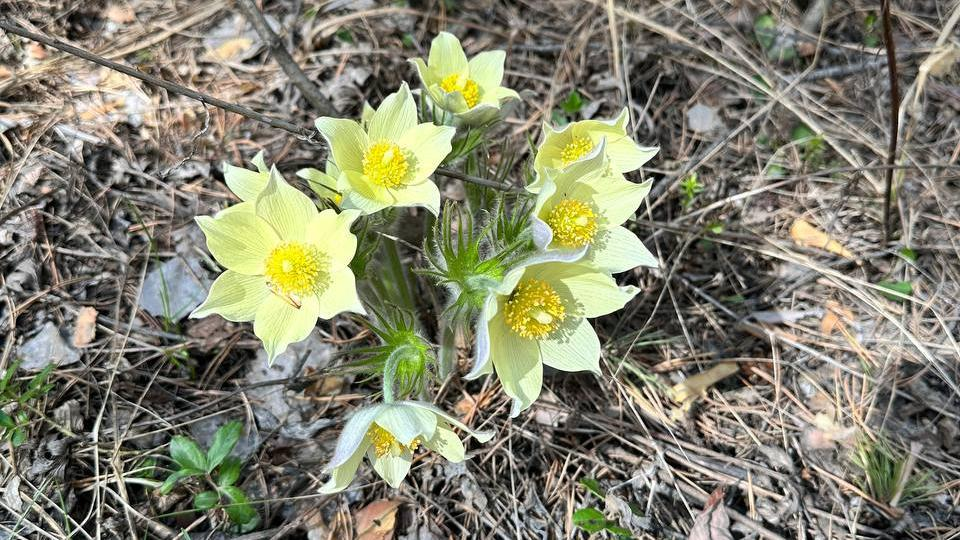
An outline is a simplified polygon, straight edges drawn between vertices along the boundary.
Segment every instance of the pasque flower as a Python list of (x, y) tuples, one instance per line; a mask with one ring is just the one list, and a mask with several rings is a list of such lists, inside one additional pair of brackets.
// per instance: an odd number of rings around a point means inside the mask
[(547, 251), (589, 249), (579, 262), (612, 273), (622, 272), (638, 266), (657, 266), (657, 261), (635, 234), (622, 225), (638, 208), (649, 191), (651, 181), (639, 184), (628, 181), (621, 174), (609, 172), (609, 163), (605, 153), (605, 141), (601, 140), (591, 154), (561, 170), (547, 169), (534, 208), (531, 224), (534, 242), (539, 249)]
[(364, 114), (368, 119), (361, 124), (353, 120), (323, 117), (316, 120), (316, 126), (329, 145), (334, 166), (338, 172), (337, 189), (342, 195), (342, 207), (357, 210), (370, 215), (391, 206), (423, 206), (435, 215), (439, 212), (440, 191), (429, 177), (450, 152), (452, 139), (456, 130), (449, 126), (438, 126), (431, 123), (418, 123), (417, 108), (407, 86), (404, 82), (398, 91), (388, 96), (372, 114)]
[(538, 178), (526, 188), (533, 192), (538, 191), (542, 185), (547, 169), (561, 170), (591, 155), (603, 139), (606, 141), (604, 152), (609, 160), (610, 172), (621, 174), (636, 170), (652, 158), (660, 149), (656, 147), (643, 147), (636, 143), (627, 133), (627, 123), (629, 119), (626, 108), (616, 118), (609, 120), (588, 120), (573, 122), (557, 129), (545, 123), (543, 127), (543, 138), (534, 160), (534, 168)]
[(351, 483), (362, 460), (365, 455), (378, 475), (394, 488), (399, 486), (408, 472), (415, 452), (422, 447), (439, 454), (451, 462), (463, 462), (465, 451), (462, 441), (451, 427), (460, 428), (480, 442), (487, 442), (494, 433), (473, 431), (454, 418), (428, 403), (417, 401), (396, 401), (374, 405), (358, 410), (343, 428), (332, 458), (326, 469), (331, 475), (329, 481), (319, 489), (323, 493), (333, 493), (343, 490)]
[[(262, 340), (270, 362), (291, 343), (305, 339), (314, 328), (318, 318), (328, 319), (342, 312), (365, 313), (357, 295), (354, 275), (348, 266), (356, 250), (356, 238), (350, 231), (350, 226), (359, 213), (352, 209), (339, 214), (333, 210), (318, 211), (316, 205), (304, 194), (287, 184), (274, 168), (269, 172), (266, 184), (253, 198), (221, 212), (214, 217), (202, 216), (196, 219), (206, 238), (208, 250), (226, 270), (212, 285), (208, 297), (190, 316), (196, 319), (214, 313), (234, 322), (254, 321), (254, 334)], [(232, 187), (238, 194), (250, 192)]]
[(541, 255), (508, 272), (501, 283), (488, 297), (477, 324), (475, 364), (466, 378), (470, 379), (495, 371), (506, 394), (513, 398), (511, 416), (516, 416), (531, 405), (541, 392), (543, 364), (564, 371), (589, 371), (599, 373), (600, 343), (595, 331), (586, 319), (607, 314), (622, 308), (639, 291), (634, 287), (621, 287), (607, 274), (585, 265), (561, 259), (575, 260), (584, 253), (582, 249), (576, 252)]
[(440, 32), (432, 42), (427, 61), (420, 58), (411, 59), (426, 90), (433, 102), (443, 109), (453, 113), (466, 124), (483, 124), (496, 118), (504, 101), (520, 98), (515, 91), (501, 86), (504, 71), (505, 51), (499, 50), (482, 52), (468, 60), (458, 38), (448, 32)]

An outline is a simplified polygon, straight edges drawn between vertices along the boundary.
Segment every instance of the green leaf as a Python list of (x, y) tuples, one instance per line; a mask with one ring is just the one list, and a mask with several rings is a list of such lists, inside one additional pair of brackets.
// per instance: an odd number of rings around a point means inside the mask
[(238, 457), (227, 457), (220, 466), (218, 478), (218, 485), (222, 487), (230, 486), (236, 483), (242, 468), (242, 464)]
[(186, 478), (195, 476), (202, 475), (203, 471), (195, 469), (181, 469), (174, 472), (168, 477), (165, 480), (158, 489), (160, 493), (164, 495), (170, 492), (179, 481)]
[(560, 105), (564, 112), (569, 115), (573, 115), (579, 112), (585, 104), (586, 102), (578, 91), (574, 89)]
[(230, 421), (219, 428), (215, 434), (213, 441), (206, 455), (206, 460), (207, 464), (206, 468), (207, 472), (212, 472), (231, 452), (238, 442), (243, 430), (243, 425), (238, 421)]
[(589, 491), (601, 499), (605, 497), (605, 495), (601, 489), (599, 483), (596, 479), (590, 478), (582, 478), (579, 483)]
[(918, 257), (916, 251), (908, 247), (904, 247), (899, 250), (899, 254), (905, 259), (913, 263), (915, 263)]
[(335, 34), (337, 38), (349, 44), (354, 44), (355, 41), (352, 32), (348, 28), (342, 27)]
[(16, 425), (11, 416), (5, 412), (0, 411), (0, 427), (3, 427), (7, 429), (15, 429)]
[(764, 50), (769, 50), (773, 45), (775, 41), (777, 32), (776, 33), (777, 23), (773, 16), (769, 14), (764, 14), (756, 17), (754, 24), (754, 34), (758, 42)]
[(171, 458), (184, 469), (194, 469), (203, 471), (207, 471), (206, 461), (206, 457), (197, 444), (190, 438), (182, 436), (174, 436), (169, 445)]
[(194, 498), (194, 505), (195, 509), (203, 511), (211, 509), (219, 503), (219, 494), (213, 491), (206, 491), (196, 495)]
[(589, 533), (594, 533), (605, 529), (607, 525), (607, 520), (602, 512), (597, 509), (592, 507), (576, 510), (573, 515), (573, 524)]
[[(913, 290), (912, 283), (908, 281), (900, 281), (885, 280), (876, 284), (880, 287), (908, 296), (913, 294)], [(902, 303), (904, 299), (894, 294), (890, 294), (881, 292), (885, 297), (893, 301), (901, 302)]]
[(11, 442), (14, 447), (18, 447), (22, 445), (27, 439), (27, 433), (25, 429), (21, 428), (16, 428), (13, 432), (11, 439)]
[(255, 509), (250, 505), (246, 495), (240, 488), (233, 486), (220, 487), (222, 493), (230, 500), (230, 504), (224, 507), (230, 519), (235, 523), (242, 525), (246, 524), (258, 517)]

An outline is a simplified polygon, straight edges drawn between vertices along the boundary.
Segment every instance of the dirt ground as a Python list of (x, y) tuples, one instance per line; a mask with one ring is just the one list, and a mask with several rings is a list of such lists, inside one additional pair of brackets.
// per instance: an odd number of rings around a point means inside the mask
[[(0, 394), (3, 410), (24, 420), (0, 444), (0, 538), (487, 539), (609, 538), (708, 539), (959, 538), (960, 485), (960, 2), (895, 1), (891, 13), (900, 100), (890, 237), (882, 231), (892, 95), (879, 2), (713, 0), (618, 1), (265, 1), (260, 5), (288, 50), (341, 116), (352, 118), (416, 75), (406, 58), (423, 56), (440, 29), (459, 35), (468, 53), (506, 49), (506, 84), (523, 95), (491, 148), (491, 163), (508, 152), (521, 158), (506, 180), (520, 186), (542, 123), (612, 117), (627, 105), (635, 140), (662, 149), (632, 180), (654, 179), (649, 200), (630, 224), (662, 263), (618, 278), (643, 290), (624, 310), (594, 322), (604, 344), (603, 375), (548, 373), (540, 402), (513, 421), (495, 378), (445, 380), (432, 399), (474, 427), (497, 431), (490, 444), (469, 443), (468, 460), (457, 466), (423, 453), (400, 490), (393, 490), (364, 468), (351, 490), (334, 496), (316, 492), (344, 417), (379, 388), (334, 369), (375, 338), (349, 317), (320, 322), (314, 335), (269, 369), (250, 325), (186, 317), (216, 275), (192, 219), (233, 203), (220, 163), (246, 164), (259, 150), (291, 180), (299, 168), (323, 164), (322, 144), (155, 87), (9, 33), (0, 36), (0, 366), (21, 365)], [(170, 81), (310, 129), (317, 114), (279, 67), (237, 7), (229, 0), (0, 1), (0, 18)], [(229, 419), (243, 421), (241, 485), (261, 516), (254, 531), (234, 532), (224, 510), (195, 511), (191, 497), (203, 488), (187, 481), (163, 496), (156, 489), (172, 468), (167, 445), (179, 433), (209, 445), (215, 429)], [(443, 299), (421, 278), (423, 318), (433, 318)], [(445, 198), (463, 199), (463, 183), (437, 175)], [(58, 363), (42, 388), (27, 388), (46, 362)], [(404, 265), (423, 266), (418, 250), (403, 249)], [(460, 344), (461, 374), (469, 362), (470, 343)], [(418, 231), (395, 233), (416, 242)]]

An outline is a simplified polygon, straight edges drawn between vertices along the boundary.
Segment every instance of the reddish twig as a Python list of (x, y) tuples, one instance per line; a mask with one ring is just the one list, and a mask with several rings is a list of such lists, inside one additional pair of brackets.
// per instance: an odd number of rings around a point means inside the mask
[(887, 55), (887, 59), (890, 88), (890, 128), (887, 164), (890, 168), (886, 170), (885, 181), (885, 190), (883, 212), (883, 242), (885, 246), (889, 240), (891, 215), (891, 200), (893, 193), (893, 182), (894, 166), (896, 159), (898, 134), (899, 128), (899, 110), (900, 98), (895, 48), (890, 10), (891, 0), (882, 0), (882, 18), (883, 32)]

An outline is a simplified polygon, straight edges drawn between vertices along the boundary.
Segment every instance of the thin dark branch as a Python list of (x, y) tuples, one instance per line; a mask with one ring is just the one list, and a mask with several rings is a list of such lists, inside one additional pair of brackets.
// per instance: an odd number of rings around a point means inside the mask
[(884, 245), (888, 243), (891, 227), (891, 200), (893, 193), (893, 177), (894, 171), (892, 167), (896, 162), (897, 145), (899, 126), (899, 113), (900, 95), (898, 81), (898, 75), (890, 9), (891, 0), (882, 0), (882, 18), (883, 32), (887, 55), (888, 69), (890, 88), (890, 128), (887, 164), (891, 168), (886, 171), (885, 180), (885, 190), (883, 210), (883, 233)]
[(317, 87), (305, 74), (284, 46), (263, 15), (252, 0), (238, 0), (238, 5), (244, 13), (245, 17), (252, 25), (259, 36), (268, 46), (270, 55), (277, 62), (293, 84), (300, 90), (304, 97), (318, 114), (324, 116), (334, 116), (336, 112), (328, 99), (321, 95)]
[[(299, 125), (263, 114), (243, 106), (224, 101), (172, 82), (139, 71), (129, 66), (112, 61), (95, 54), (47, 36), (29, 31), (5, 19), (0, 19), (0, 29), (34, 41), (124, 74), (179, 95), (194, 99), (204, 104), (213, 106), (288, 132), (309, 143), (318, 144), (320, 134), (314, 129), (309, 130)], [(452, 178), (500, 190), (511, 190), (511, 186), (494, 182), (487, 179), (443, 168), (437, 168), (436, 173)]]
[(130, 66), (112, 61), (74, 46), (65, 43), (57, 39), (29, 31), (7, 20), (0, 19), (0, 28), (11, 33), (37, 42), (130, 76), (173, 93), (185, 96), (205, 104), (213, 106), (292, 133), (306, 140), (314, 140), (315, 133), (304, 129), (298, 125), (276, 118), (268, 116), (243, 106), (227, 102), (151, 75), (142, 72)]

